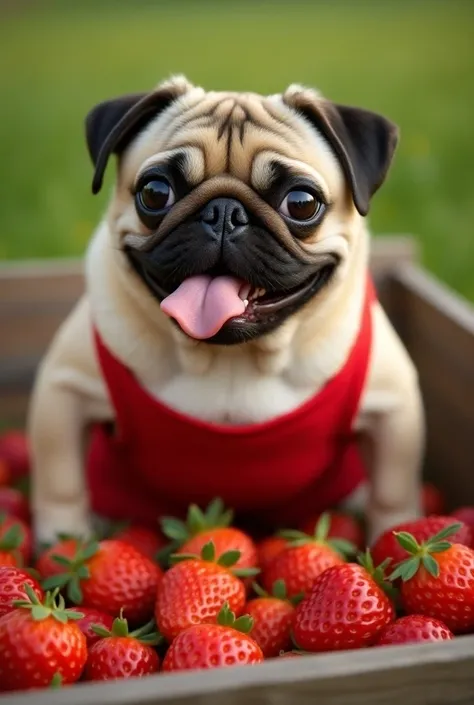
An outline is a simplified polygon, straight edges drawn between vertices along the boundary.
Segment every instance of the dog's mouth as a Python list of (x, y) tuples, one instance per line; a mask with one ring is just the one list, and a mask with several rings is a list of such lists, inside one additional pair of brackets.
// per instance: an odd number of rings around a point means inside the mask
[(213, 342), (223, 329), (237, 328), (245, 338), (245, 329), (263, 324), (268, 324), (277, 318), (284, 318), (310, 298), (328, 281), (336, 265), (333, 261), (320, 268), (303, 282), (292, 288), (279, 291), (268, 291), (262, 287), (254, 286), (229, 272), (219, 273), (212, 272), (191, 276), (166, 290), (157, 279), (153, 267), (149, 268), (143, 259), (136, 260), (132, 255), (132, 261), (153, 294), (159, 300), (162, 311), (177, 323), (182, 330), (193, 339)]

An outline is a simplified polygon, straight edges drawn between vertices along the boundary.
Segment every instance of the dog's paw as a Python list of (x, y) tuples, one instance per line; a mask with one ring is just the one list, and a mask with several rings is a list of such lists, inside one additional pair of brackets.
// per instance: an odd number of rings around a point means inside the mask
[(58, 504), (49, 504), (45, 506), (40, 507), (33, 510), (33, 530), (36, 550), (49, 546), (57, 542), (60, 537), (65, 535), (85, 539), (90, 538), (93, 534), (93, 527), (91, 518), (88, 512), (82, 507)]

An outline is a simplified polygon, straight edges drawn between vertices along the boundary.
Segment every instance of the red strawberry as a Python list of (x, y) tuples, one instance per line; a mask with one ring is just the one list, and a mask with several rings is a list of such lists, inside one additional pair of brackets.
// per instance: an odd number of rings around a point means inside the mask
[(36, 579), (31, 576), (28, 572), (15, 566), (0, 566), (0, 618), (17, 608), (12, 604), (18, 600), (25, 600), (27, 596), (24, 585), (27, 584), (33, 591), (39, 599), (43, 599), (43, 591)]
[(110, 631), (98, 625), (94, 629), (100, 639), (90, 648), (84, 675), (85, 681), (103, 681), (145, 676), (155, 673), (159, 670), (160, 661), (157, 653), (152, 647), (160, 642), (160, 636), (153, 631), (154, 622), (149, 623), (137, 631), (129, 633), (127, 620), (120, 617), (114, 620)]
[(436, 486), (431, 483), (425, 482), (422, 486), (421, 499), (423, 512), (425, 516), (438, 515), (443, 515), (446, 509), (446, 502), (443, 494)]
[(297, 531), (286, 531), (281, 534), (292, 541), (288, 547), (280, 553), (276, 557), (262, 574), (262, 583), (267, 592), (271, 591), (275, 582), (282, 579), (285, 583), (288, 596), (291, 598), (309, 591), (317, 577), (328, 568), (345, 562), (341, 554), (333, 547), (336, 541), (326, 541), (329, 517), (326, 513), (321, 518), (313, 537)]
[[(365, 538), (364, 531), (359, 521), (351, 514), (335, 511), (328, 511), (329, 521), (328, 538), (341, 539), (348, 541), (358, 549), (363, 550), (365, 547)], [(313, 535), (319, 522), (321, 515), (317, 515), (312, 519), (306, 522), (303, 526), (302, 531), (308, 534)]]
[(63, 572), (46, 579), (43, 584), (46, 590), (55, 587), (66, 588), (68, 597), (73, 603), (95, 608), (117, 617), (122, 608), (129, 621), (138, 624), (150, 619), (153, 613), (157, 590), (162, 574), (159, 567), (130, 545), (116, 540), (105, 540), (98, 543), (92, 542), (81, 544), (73, 558), (66, 558), (59, 554), (49, 556), (62, 566)]
[(248, 634), (252, 626), (252, 619), (246, 615), (235, 620), (235, 615), (231, 612), (226, 602), (217, 616), (217, 624), (201, 624), (190, 627), (180, 633), (173, 642), (167, 652), (163, 662), (163, 671), (177, 671), (199, 669), (207, 669), (237, 665), (253, 665), (263, 661), (264, 657), (259, 646)]
[(159, 551), (166, 545), (166, 540), (156, 531), (137, 525), (131, 525), (121, 529), (113, 535), (113, 538), (131, 545), (143, 554), (152, 560), (155, 560)]
[(9, 485), (11, 480), (11, 472), (8, 465), (6, 461), (0, 458), (0, 487), (5, 487)]
[(452, 512), (451, 516), (458, 520), (462, 522), (471, 528), (472, 535), (471, 546), (474, 547), (474, 506), (464, 506), (459, 508)]
[[(374, 562), (378, 564), (390, 558), (393, 565), (397, 564), (409, 556), (407, 552), (400, 544), (395, 537), (395, 532), (404, 532), (412, 534), (417, 541), (421, 542), (429, 538), (436, 533), (449, 526), (453, 523), (452, 517), (444, 516), (432, 516), (408, 522), (403, 523), (393, 527), (382, 534), (371, 548), (371, 552)], [(470, 528), (464, 524), (460, 524), (459, 531), (452, 537), (454, 541), (470, 546), (472, 534)]]
[(155, 611), (155, 617), (161, 634), (170, 642), (182, 631), (193, 625), (205, 623), (214, 623), (223, 603), (227, 601), (232, 611), (240, 615), (244, 607), (246, 594), (245, 586), (235, 573), (241, 574), (244, 569), (232, 568), (238, 562), (239, 551), (224, 552), (215, 563), (215, 547), (210, 541), (202, 550), (201, 557), (193, 556), (176, 555), (174, 559), (182, 559), (164, 574), (158, 594)]
[(271, 536), (264, 539), (257, 544), (258, 565), (262, 571), (265, 571), (274, 558), (286, 548), (288, 547), (288, 541), (280, 536)]
[(28, 440), (25, 433), (19, 430), (12, 430), (4, 433), (0, 436), (0, 458), (6, 462), (10, 469), (12, 480), (16, 481), (28, 474), (30, 465), (30, 457)]
[(28, 526), (18, 518), (2, 515), (0, 518), (0, 565), (13, 565), (20, 566), (28, 564), (31, 556), (32, 542), (31, 532)]
[(18, 489), (11, 487), (0, 487), (0, 513), (16, 517), (28, 524), (30, 520), (30, 510), (27, 498)]
[(421, 615), (409, 615), (400, 618), (383, 629), (375, 645), (379, 646), (386, 645), (404, 644), (422, 642), (434, 642), (453, 639), (455, 637), (445, 624), (439, 620)]
[(72, 560), (79, 549), (81, 543), (79, 539), (71, 538), (64, 538), (56, 544), (42, 552), (38, 558), (35, 567), (42, 578), (48, 578), (52, 576), (64, 573), (64, 563), (56, 561), (55, 556)]
[(240, 552), (240, 557), (236, 567), (243, 568), (255, 568), (257, 564), (257, 550), (253, 541), (246, 533), (230, 525), (233, 518), (233, 511), (225, 510), (221, 499), (217, 498), (210, 503), (204, 512), (194, 504), (189, 507), (186, 523), (170, 517), (163, 518), (161, 522), (163, 533), (177, 544), (177, 553), (200, 554), (203, 547), (210, 541), (214, 543), (216, 554), (221, 555), (226, 552), (236, 550)]
[(243, 611), (253, 618), (253, 625), (250, 635), (260, 647), (265, 658), (278, 656), (280, 652), (291, 648), (291, 628), (295, 609), (293, 603), (287, 598), (285, 585), (283, 581), (277, 581), (273, 588), (273, 595), (269, 595), (258, 586), (254, 584), (254, 589), (260, 596), (247, 602)]
[(64, 611), (64, 600), (60, 597), (58, 602), (53, 594), (48, 593), (42, 603), (28, 584), (24, 587), (29, 599), (18, 603), (18, 608), (2, 617), (0, 621), (0, 691), (24, 690), (49, 686), (57, 673), (65, 684), (75, 683), (80, 677), (86, 661), (87, 655), (86, 639), (74, 621), (68, 621), (78, 617), (79, 613), (68, 612)]
[(93, 608), (81, 606), (80, 610), (83, 615), (83, 617), (76, 622), (78, 626), (86, 638), (88, 647), (90, 647), (102, 638), (92, 628), (93, 625), (102, 627), (107, 630), (112, 629), (114, 619), (111, 615)]
[(400, 563), (390, 577), (393, 580), (401, 578), (400, 592), (404, 609), (409, 614), (421, 614), (441, 620), (455, 635), (474, 630), (474, 551), (464, 545), (457, 543), (452, 544), (445, 538), (454, 536), (461, 529), (461, 524), (452, 524), (422, 543), (418, 542), (412, 535), (406, 532), (400, 532), (396, 534), (398, 540), (410, 557)]
[[(297, 607), (293, 627), (293, 636), (298, 648), (313, 652), (318, 652), (354, 649), (369, 646), (376, 641), (381, 630), (395, 619), (395, 608), (383, 588), (384, 584), (383, 565), (374, 570), (372, 575), (364, 566), (353, 563), (332, 566), (317, 578), (309, 594)], [(371, 562), (366, 560), (368, 567)]]

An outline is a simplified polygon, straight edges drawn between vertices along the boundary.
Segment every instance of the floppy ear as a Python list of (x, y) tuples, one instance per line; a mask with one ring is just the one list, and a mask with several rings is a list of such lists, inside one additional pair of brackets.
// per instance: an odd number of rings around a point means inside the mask
[(86, 118), (86, 137), (88, 149), (95, 168), (92, 185), (92, 190), (94, 194), (98, 193), (102, 187), (103, 177), (111, 154), (121, 154), (131, 141), (149, 122), (189, 88), (189, 84), (171, 81), (152, 92), (127, 95), (100, 103), (89, 112)]
[(398, 140), (399, 131), (396, 125), (381, 115), (364, 109), (336, 104), (321, 98), (313, 91), (301, 89), (301, 91), (289, 91), (283, 97), (285, 103), (304, 115), (328, 141), (340, 162), (351, 189), (354, 202), (359, 213), (364, 216), (368, 214), (371, 198), (385, 180)]

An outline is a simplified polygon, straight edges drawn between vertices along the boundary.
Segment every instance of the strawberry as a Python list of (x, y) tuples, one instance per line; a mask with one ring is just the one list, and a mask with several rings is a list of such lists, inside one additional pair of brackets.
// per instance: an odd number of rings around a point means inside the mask
[(240, 552), (240, 557), (237, 564), (237, 568), (255, 568), (258, 564), (256, 547), (253, 541), (246, 533), (230, 525), (233, 519), (233, 510), (225, 510), (221, 498), (216, 498), (208, 506), (204, 512), (195, 504), (190, 505), (185, 522), (169, 517), (164, 517), (161, 521), (162, 532), (174, 542), (177, 553), (200, 554), (202, 549), (209, 541), (213, 541), (217, 555), (236, 550)]
[(0, 459), (6, 462), (10, 470), (12, 480), (15, 481), (23, 477), (29, 473), (30, 461), (29, 444), (25, 433), (19, 430), (11, 430), (3, 433), (0, 437)]
[(193, 625), (205, 623), (214, 623), (223, 603), (227, 600), (232, 611), (240, 615), (245, 605), (246, 592), (244, 584), (237, 576), (252, 569), (233, 568), (237, 563), (240, 556), (238, 551), (230, 551), (221, 555), (216, 562), (215, 544), (211, 541), (202, 548), (201, 557), (176, 553), (173, 558), (177, 562), (163, 577), (156, 601), (155, 617), (161, 634), (170, 642), (182, 631)]
[(265, 571), (274, 558), (286, 548), (288, 547), (288, 541), (280, 536), (270, 536), (260, 541), (257, 546), (258, 565), (262, 571)]
[(159, 567), (130, 545), (116, 540), (106, 540), (99, 542), (81, 543), (74, 556), (70, 558), (60, 554), (50, 554), (50, 558), (62, 566), (63, 572), (49, 577), (42, 583), (45, 590), (57, 587), (65, 589), (69, 600), (75, 604), (98, 609), (114, 616), (118, 616), (122, 608), (129, 621), (138, 624), (150, 619), (153, 613), (157, 590), (162, 574)]
[(471, 528), (472, 536), (471, 545), (474, 549), (474, 506), (466, 506), (457, 508), (450, 516), (462, 522)]
[(443, 493), (436, 486), (431, 483), (426, 482), (422, 484), (421, 496), (421, 500), (423, 512), (425, 516), (438, 515), (443, 515), (446, 509), (446, 502)]
[(414, 536), (406, 532), (397, 532), (396, 538), (410, 556), (398, 565), (390, 576), (392, 580), (401, 579), (400, 590), (402, 603), (407, 614), (420, 614), (441, 620), (455, 635), (474, 630), (474, 551), (459, 543), (450, 543), (446, 538), (455, 536), (461, 528), (461, 524), (451, 524), (423, 542), (417, 541)]
[[(324, 571), (331, 566), (341, 564), (345, 562), (341, 554), (336, 550), (336, 546), (349, 548), (348, 543), (337, 540), (326, 541), (329, 519), (328, 514), (323, 514), (317, 526), (313, 537), (298, 531), (289, 531), (281, 532), (282, 536), (291, 542), (285, 550), (278, 554), (262, 574), (262, 585), (270, 593), (276, 580), (284, 580), (288, 596), (291, 598), (310, 590), (316, 578)], [(350, 546), (351, 552), (354, 547)]]
[(137, 525), (130, 525), (120, 529), (117, 533), (114, 533), (113, 538), (131, 545), (138, 551), (152, 560), (155, 560), (159, 552), (166, 544), (166, 540), (157, 531), (153, 531), (145, 527)]
[(0, 487), (5, 487), (9, 485), (11, 480), (11, 472), (8, 465), (6, 461), (0, 458)]
[(258, 585), (254, 584), (254, 589), (260, 596), (247, 602), (244, 608), (245, 613), (253, 617), (253, 625), (250, 635), (260, 647), (265, 658), (278, 656), (280, 652), (291, 648), (291, 629), (296, 600), (288, 600), (286, 594), (286, 589), (284, 581), (276, 581), (271, 595), (262, 590)]
[(157, 653), (152, 647), (158, 644), (161, 638), (153, 629), (154, 625), (153, 621), (136, 631), (129, 633), (127, 621), (122, 615), (114, 620), (110, 630), (97, 625), (92, 628), (100, 639), (90, 648), (84, 675), (84, 681), (104, 681), (144, 676), (156, 673), (159, 669), (160, 661)]
[(19, 519), (28, 524), (30, 520), (30, 510), (27, 498), (18, 489), (11, 487), (0, 487), (0, 513), (19, 518)]
[(43, 598), (43, 591), (37, 580), (26, 571), (15, 566), (0, 566), (0, 618), (4, 615), (16, 609), (14, 605), (14, 601), (26, 599), (25, 584), (29, 586), (40, 600)]
[(81, 543), (79, 539), (73, 538), (64, 538), (51, 547), (43, 551), (38, 558), (36, 562), (35, 567), (42, 578), (45, 579), (55, 575), (58, 575), (64, 572), (64, 565), (62, 561), (57, 561), (55, 556), (59, 556), (62, 558), (73, 560), (79, 548)]
[(237, 619), (226, 602), (217, 616), (217, 624), (201, 624), (192, 626), (181, 632), (175, 639), (168, 650), (164, 659), (162, 670), (166, 672), (199, 669), (207, 669), (237, 665), (250, 665), (262, 662), (264, 658), (262, 651), (256, 642), (248, 635), (252, 627), (252, 619), (247, 616), (242, 616)]
[[(452, 517), (444, 516), (431, 516), (400, 524), (384, 532), (377, 540), (371, 549), (371, 553), (375, 563), (378, 564), (390, 557), (393, 566), (408, 557), (408, 553), (398, 541), (395, 536), (396, 532), (406, 532), (412, 534), (417, 541), (421, 542), (427, 539), (434, 534), (453, 523)], [(460, 524), (459, 530), (453, 538), (456, 542), (470, 546), (472, 533), (469, 527), (464, 524)]]
[(80, 609), (83, 617), (76, 622), (86, 639), (89, 648), (101, 638), (96, 631), (92, 630), (92, 626), (100, 626), (107, 630), (112, 629), (114, 619), (111, 615), (93, 608), (81, 606)]
[(409, 615), (400, 618), (386, 627), (382, 630), (376, 643), (375, 646), (403, 644), (422, 642), (434, 642), (453, 639), (454, 635), (443, 622), (423, 615)]
[[(363, 550), (365, 546), (365, 538), (364, 531), (359, 521), (353, 515), (337, 511), (329, 511), (329, 526), (327, 536), (334, 539), (342, 539), (348, 541), (358, 549)], [(303, 524), (302, 531), (308, 534), (313, 535), (320, 519), (322, 515), (318, 515)]]
[(21, 566), (28, 563), (31, 557), (32, 543), (31, 531), (27, 525), (18, 518), (0, 515), (0, 565), (12, 565)]
[[(380, 566), (371, 573), (362, 565), (347, 563), (329, 568), (316, 579), (310, 592), (296, 608), (293, 629), (293, 638), (299, 648), (312, 652), (320, 652), (362, 648), (373, 644), (384, 627), (395, 619), (395, 608), (384, 590), (384, 566)], [(361, 558), (362, 563), (372, 570), (371, 560), (366, 558)]]
[(80, 613), (66, 612), (64, 608), (64, 600), (55, 594), (47, 593), (42, 603), (29, 584), (24, 585), (28, 600), (16, 602), (18, 608), (2, 617), (0, 621), (0, 691), (24, 690), (49, 686), (56, 674), (60, 674), (63, 684), (74, 683), (79, 679), (87, 659), (86, 639), (73, 620), (81, 617)]

